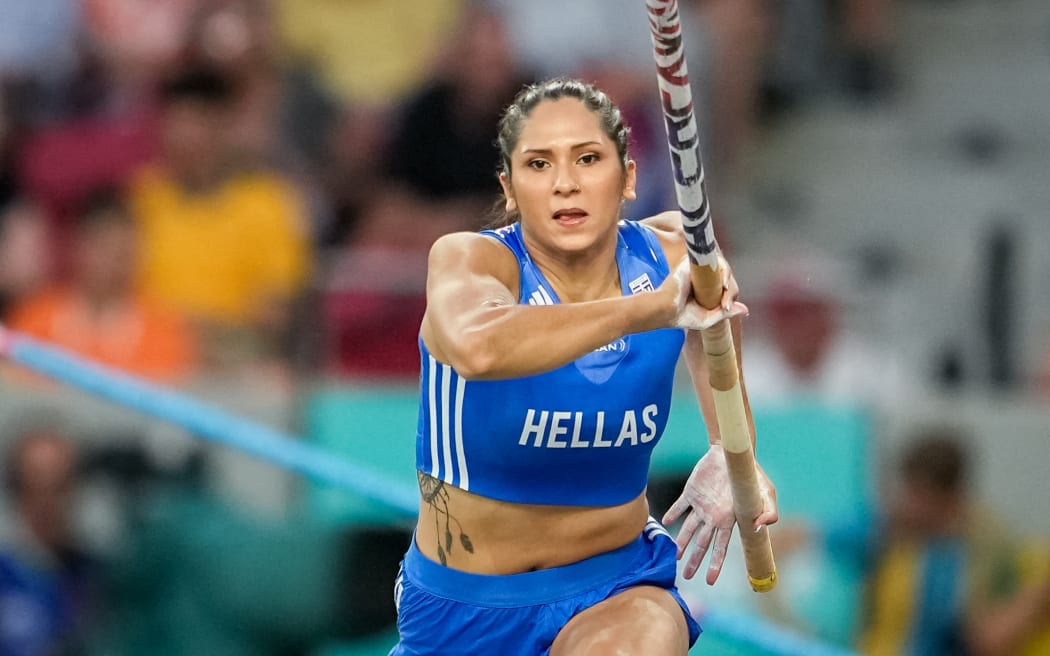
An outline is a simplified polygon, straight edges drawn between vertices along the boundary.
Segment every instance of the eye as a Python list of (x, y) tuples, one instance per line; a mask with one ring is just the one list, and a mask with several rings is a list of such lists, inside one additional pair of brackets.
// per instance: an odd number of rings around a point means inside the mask
[(549, 166), (549, 164), (546, 160), (538, 159), (534, 159), (527, 162), (526, 166), (530, 168), (538, 171), (543, 169)]
[(593, 153), (588, 153), (581, 156), (578, 160), (580, 164), (588, 165), (596, 163), (600, 158), (599, 154)]

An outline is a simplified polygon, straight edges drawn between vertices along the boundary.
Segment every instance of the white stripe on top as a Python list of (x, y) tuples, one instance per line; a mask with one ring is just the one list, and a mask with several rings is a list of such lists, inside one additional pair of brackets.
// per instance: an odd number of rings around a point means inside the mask
[(447, 483), (452, 483), (453, 479), (452, 474), (452, 456), (450, 438), (449, 414), (450, 400), (450, 388), (451, 368), (447, 365), (442, 364), (441, 403), (441, 433), (443, 452), (444, 476), (441, 478)]
[(459, 487), (465, 490), (469, 490), (469, 479), (464, 449), (462, 423), (463, 405), (463, 401), (466, 381), (461, 377), (457, 375), (456, 397), (454, 421), (455, 439), (457, 454), (457, 462), (459, 470)]
[[(463, 439), (463, 401), (466, 381), (448, 365), (438, 362), (433, 356), (429, 356), (427, 378), (429, 405), (430, 448), (431, 466), (429, 474), (433, 477), (469, 490), (469, 478)], [(454, 391), (451, 383), (454, 377), (456, 381)], [(456, 455), (453, 461), (453, 447)], [(438, 381), (440, 371), (440, 388)]]
[(531, 305), (553, 305), (554, 303), (553, 299), (544, 287), (540, 286), (531, 294), (528, 302)]
[(439, 456), (438, 439), (439, 435), (437, 419), (436, 388), (436, 371), (438, 364), (436, 360), (433, 356), (429, 356), (428, 366), (428, 389), (429, 411), (430, 435), (431, 467), (430, 475), (435, 478), (438, 478), (439, 472)]

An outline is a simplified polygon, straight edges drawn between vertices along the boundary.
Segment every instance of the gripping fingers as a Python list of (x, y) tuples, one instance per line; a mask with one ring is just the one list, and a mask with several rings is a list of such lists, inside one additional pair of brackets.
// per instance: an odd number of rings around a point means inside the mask
[(778, 521), (778, 513), (776, 509), (765, 510), (755, 519), (754, 528), (757, 531), (764, 527), (774, 524)]
[(742, 303), (734, 302), (727, 307), (721, 307), (711, 310), (704, 309), (694, 301), (689, 301), (685, 307), (681, 310), (675, 322), (675, 326), (689, 330), (705, 330), (726, 319), (741, 315), (746, 316), (750, 310)]

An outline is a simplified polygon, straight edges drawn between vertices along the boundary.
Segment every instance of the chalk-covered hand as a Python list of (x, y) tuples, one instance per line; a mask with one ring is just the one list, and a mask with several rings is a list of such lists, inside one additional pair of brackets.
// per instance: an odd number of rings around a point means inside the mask
[(749, 308), (736, 300), (739, 294), (739, 288), (727, 261), (719, 254), (719, 269), (722, 275), (723, 294), (718, 307), (711, 310), (703, 308), (694, 299), (690, 274), (690, 263), (688, 257), (684, 257), (669, 277), (668, 284), (677, 284), (676, 316), (672, 324), (676, 327), (692, 330), (702, 330), (710, 327), (725, 319), (740, 315), (747, 315)]
[[(724, 454), (721, 445), (711, 445), (706, 453), (696, 464), (686, 483), (682, 493), (663, 516), (663, 523), (668, 526), (684, 516), (684, 520), (676, 538), (679, 560), (684, 555), (690, 543), (695, 541), (695, 546), (683, 570), (683, 576), (689, 580), (695, 575), (709, 550), (711, 554), (706, 579), (708, 585), (713, 585), (721, 572), (736, 519), (734, 515), (732, 493)], [(778, 517), (774, 487), (759, 466), (757, 471), (764, 510), (746, 530), (754, 530), (776, 522)]]

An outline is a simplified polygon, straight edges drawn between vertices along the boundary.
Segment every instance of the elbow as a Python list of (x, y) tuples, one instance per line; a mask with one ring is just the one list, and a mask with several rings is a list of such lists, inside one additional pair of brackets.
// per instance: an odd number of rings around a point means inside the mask
[(499, 350), (489, 339), (477, 336), (464, 339), (450, 354), (450, 364), (463, 379), (470, 380), (483, 380), (498, 377), (500, 361)]

